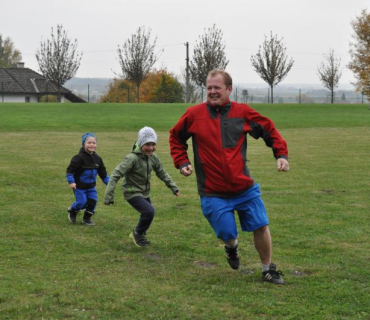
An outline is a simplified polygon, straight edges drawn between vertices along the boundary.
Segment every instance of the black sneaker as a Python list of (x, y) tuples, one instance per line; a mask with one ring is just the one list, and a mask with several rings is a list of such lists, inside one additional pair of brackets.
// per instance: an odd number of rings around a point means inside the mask
[(149, 245), (151, 242), (145, 237), (147, 236), (146, 232), (144, 232), (145, 240), (146, 238), (146, 243)]
[(88, 212), (90, 211), (85, 211), (84, 214), (83, 219), (83, 223), (89, 226), (93, 226), (96, 224), (91, 220), (91, 216), (92, 217), (94, 213)]
[(268, 271), (262, 272), (262, 277), (263, 281), (270, 282), (272, 283), (281, 285), (285, 283), (284, 279), (281, 277), (285, 275), (280, 271), (277, 271), (276, 269), (276, 265), (272, 263), (271, 263)]
[(238, 251), (238, 245), (234, 248), (230, 248), (225, 245), (224, 247), (225, 249), (227, 260), (231, 268), (235, 270), (239, 268), (240, 261)]
[(68, 218), (72, 223), (76, 223), (76, 218), (79, 211), (77, 211), (71, 207), (70, 207), (67, 209), (68, 213)]
[(128, 236), (133, 239), (134, 244), (139, 247), (144, 247), (151, 243), (150, 242), (146, 237), (146, 233), (142, 234), (138, 234), (134, 229), (133, 232)]

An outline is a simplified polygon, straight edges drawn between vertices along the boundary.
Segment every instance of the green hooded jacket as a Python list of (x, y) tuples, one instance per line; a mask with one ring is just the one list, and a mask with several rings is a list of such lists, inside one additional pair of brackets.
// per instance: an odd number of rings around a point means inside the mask
[(170, 176), (164, 168), (159, 158), (154, 153), (151, 157), (142, 152), (137, 143), (135, 143), (132, 148), (132, 152), (126, 156), (124, 160), (114, 169), (110, 177), (110, 180), (107, 186), (104, 198), (104, 203), (114, 203), (114, 190), (120, 178), (123, 178), (122, 183), (122, 190), (124, 198), (128, 200), (139, 195), (147, 199), (150, 195), (150, 182), (152, 169), (155, 172), (159, 179), (161, 179), (171, 191), (175, 194), (180, 190), (178, 188)]

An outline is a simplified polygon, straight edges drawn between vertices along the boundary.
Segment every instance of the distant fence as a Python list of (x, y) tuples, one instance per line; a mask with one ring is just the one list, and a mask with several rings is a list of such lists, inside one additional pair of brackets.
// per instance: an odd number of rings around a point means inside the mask
[[(323, 103), (321, 104), (331, 103), (331, 93), (327, 90), (298, 89), (292, 88), (274, 89), (274, 103), (295, 103), (302, 104)], [(252, 88), (247, 89), (240, 87), (234, 87), (231, 96), (232, 100), (244, 103), (271, 103), (270, 89)], [(339, 104), (343, 104), (347, 103), (352, 104), (369, 104), (369, 100), (364, 95), (348, 90), (338, 90), (334, 92), (334, 103)]]
[(66, 88), (70, 90), (76, 95), (88, 102), (92, 103), (96, 103), (99, 102), (101, 97), (108, 92), (108, 85), (98, 84), (92, 84), (86, 83), (88, 84), (69, 84), (65, 85)]
[[(274, 89), (274, 103), (296, 103), (301, 104), (324, 103), (331, 103), (331, 96), (329, 90), (317, 89), (301, 89), (285, 87), (278, 87)], [(231, 95), (231, 100), (243, 103), (271, 103), (270, 90), (269, 88), (251, 88), (239, 86), (235, 86)], [(76, 95), (91, 103), (99, 102), (101, 97), (108, 92), (108, 85), (94, 84), (85, 83), (87, 84), (79, 84), (67, 85), (65, 86)], [(367, 97), (349, 90), (335, 90), (334, 103), (339, 104), (349, 103), (350, 104), (369, 104)], [(198, 102), (206, 101), (206, 91), (199, 89), (198, 92)]]

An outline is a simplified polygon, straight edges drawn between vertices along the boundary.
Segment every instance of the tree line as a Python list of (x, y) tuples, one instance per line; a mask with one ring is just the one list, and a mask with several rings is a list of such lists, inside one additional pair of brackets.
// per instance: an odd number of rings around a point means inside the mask
[[(196, 102), (206, 85), (207, 73), (213, 69), (226, 69), (229, 62), (226, 56), (222, 30), (214, 26), (204, 30), (204, 34), (200, 35), (195, 44), (191, 60), (187, 58), (187, 64), (182, 75), (182, 81), (174, 74), (163, 68), (159, 70), (153, 69), (154, 64), (159, 60), (159, 54), (155, 52), (157, 37), (152, 38), (151, 30), (142, 26), (117, 49), (118, 59), (121, 69), (109, 87), (108, 93), (102, 97), (101, 102)], [(60, 87), (77, 73), (83, 54), (77, 51), (78, 44), (77, 39), (71, 40), (62, 25), (57, 25), (56, 31), (51, 27), (51, 38), (41, 42), (36, 53), (36, 57), (40, 71), (48, 80), (54, 82), (58, 87), (58, 95), (60, 100)], [(283, 39), (271, 32), (259, 47), (258, 52), (250, 57), (253, 69), (270, 87), (271, 102), (274, 103), (274, 88), (285, 79), (294, 64), (294, 60), (288, 57)], [(351, 23), (354, 32), (350, 47), (351, 62), (346, 66), (354, 72), (356, 92), (360, 92), (370, 100), (370, 15), (365, 8)], [(331, 103), (334, 103), (334, 91), (337, 87), (342, 73), (341, 68), (341, 60), (336, 57), (334, 50), (330, 49), (328, 54), (323, 56), (323, 60), (317, 68), (318, 78), (331, 93)], [(16, 49), (10, 38), (4, 38), (0, 33), (0, 67), (12, 67), (23, 59), (20, 52)]]

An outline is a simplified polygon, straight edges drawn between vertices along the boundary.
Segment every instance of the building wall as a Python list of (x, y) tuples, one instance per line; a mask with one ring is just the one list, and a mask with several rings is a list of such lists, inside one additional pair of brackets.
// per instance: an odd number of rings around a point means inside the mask
[[(3, 94), (5, 95), (1, 95), (0, 100), (2, 102), (16, 102), (20, 103), (25, 102), (25, 95), (15, 95)], [(33, 103), (32, 99), (31, 100)], [(36, 101), (37, 103), (37, 98)]]
[[(4, 94), (3, 96), (0, 92), (0, 104), (1, 102), (20, 103), (25, 103), (26, 101), (26, 97), (29, 97), (29, 102), (32, 103), (37, 103), (38, 101), (38, 100), (37, 96), (27, 95), (16, 95)], [(66, 101), (63, 95), (61, 98), (61, 102), (63, 103), (66, 102)]]

